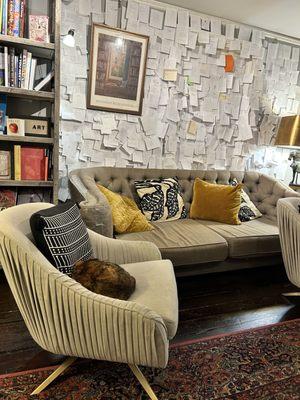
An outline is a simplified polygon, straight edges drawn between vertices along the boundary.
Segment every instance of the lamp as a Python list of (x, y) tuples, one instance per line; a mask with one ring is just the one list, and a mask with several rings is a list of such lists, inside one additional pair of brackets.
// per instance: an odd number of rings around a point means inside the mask
[(292, 162), (291, 166), (293, 173), (293, 177), (290, 185), (297, 185), (298, 175), (300, 171), (300, 115), (295, 115), (291, 116), (282, 117), (278, 130), (275, 142), (276, 146), (299, 149), (299, 150), (294, 150), (290, 153), (289, 158)]
[(68, 34), (64, 36), (63, 42), (66, 46), (71, 47), (75, 47), (75, 40), (74, 36), (75, 34), (75, 30), (73, 29), (69, 29)]

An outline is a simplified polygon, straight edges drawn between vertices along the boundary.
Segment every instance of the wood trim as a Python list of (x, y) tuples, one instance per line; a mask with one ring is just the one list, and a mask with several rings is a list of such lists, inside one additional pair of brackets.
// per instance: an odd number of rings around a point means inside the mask
[(55, 82), (55, 89), (54, 87), (55, 95), (54, 110), (53, 114), (54, 118), (53, 141), (53, 179), (54, 183), (53, 188), (53, 203), (57, 204), (58, 200), (59, 180), (59, 142), (60, 120), (60, 53), (61, 47), (60, 36), (61, 14), (61, 4), (60, 0), (55, 0), (55, 62), (54, 70)]
[(0, 180), (0, 187), (10, 186), (23, 187), (21, 186), (28, 187), (53, 187), (53, 181), (44, 181), (24, 180), (19, 180), (21, 181), (15, 180)]
[(21, 45), (25, 47), (29, 46), (47, 50), (54, 51), (55, 49), (55, 45), (54, 43), (50, 43), (38, 42), (27, 38), (15, 37), (7, 35), (4, 35), (0, 34), (0, 42), (3, 43), (10, 45)]
[(52, 145), (54, 143), (54, 139), (50, 137), (46, 137), (28, 136), (15, 136), (1, 135), (0, 138), (0, 142), (4, 142), (23, 143), (27, 143), (44, 144), (48, 144)]

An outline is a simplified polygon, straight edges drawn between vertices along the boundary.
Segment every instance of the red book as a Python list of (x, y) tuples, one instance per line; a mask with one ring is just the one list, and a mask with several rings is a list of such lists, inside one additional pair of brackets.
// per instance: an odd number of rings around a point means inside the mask
[(41, 148), (21, 147), (21, 180), (40, 180), (44, 181), (46, 176), (45, 171), (45, 149)]

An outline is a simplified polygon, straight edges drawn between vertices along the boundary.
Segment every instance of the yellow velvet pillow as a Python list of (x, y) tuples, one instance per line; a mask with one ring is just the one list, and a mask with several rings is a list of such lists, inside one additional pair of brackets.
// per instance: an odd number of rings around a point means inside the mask
[(227, 185), (212, 184), (196, 178), (194, 183), (193, 192), (193, 198), (190, 210), (190, 218), (215, 221), (237, 225), (241, 223), (238, 216), (241, 202), (241, 197), (242, 183), (235, 186)]
[(113, 192), (101, 185), (97, 184), (97, 185), (100, 190), (105, 196), (111, 208), (114, 228), (117, 233), (124, 233), (148, 231), (154, 229), (139, 209), (134, 200), (126, 196), (121, 195)]

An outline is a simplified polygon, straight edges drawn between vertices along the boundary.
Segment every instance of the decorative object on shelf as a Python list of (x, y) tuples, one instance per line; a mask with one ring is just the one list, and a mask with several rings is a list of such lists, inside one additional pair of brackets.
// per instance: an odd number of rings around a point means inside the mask
[(33, 118), (26, 118), (25, 121), (25, 135), (32, 136), (39, 136), (41, 137), (50, 136), (50, 120), (47, 118), (39, 117), (35, 117)]
[(7, 180), (11, 179), (11, 155), (10, 151), (6, 150), (0, 150), (0, 180)]
[(16, 205), (17, 193), (17, 191), (13, 189), (0, 189), (0, 211), (2, 211), (5, 209), (13, 206)]
[(300, 115), (294, 115), (290, 116), (282, 117), (280, 123), (275, 141), (275, 145), (277, 146), (296, 149), (291, 152), (289, 156), (289, 160), (292, 160), (291, 166), (293, 173), (291, 185), (296, 185), (298, 180), (298, 175), (300, 171)]
[(29, 15), (29, 39), (41, 42), (45, 42), (48, 43), (49, 41), (49, 17), (45, 15)]
[(97, 24), (93, 24), (92, 31), (90, 60), (89, 79), (88, 108), (141, 115), (145, 73), (148, 47), (149, 37), (102, 25)]
[(63, 44), (69, 47), (75, 47), (75, 30), (73, 29), (69, 29), (68, 34), (64, 36), (63, 40)]
[(25, 123), (24, 119), (14, 118), (7, 118), (7, 135), (16, 136), (24, 136), (25, 134)]
[(49, 203), (51, 200), (51, 189), (45, 188), (19, 188), (17, 192), (17, 205), (22, 204), (40, 202), (44, 202)]

